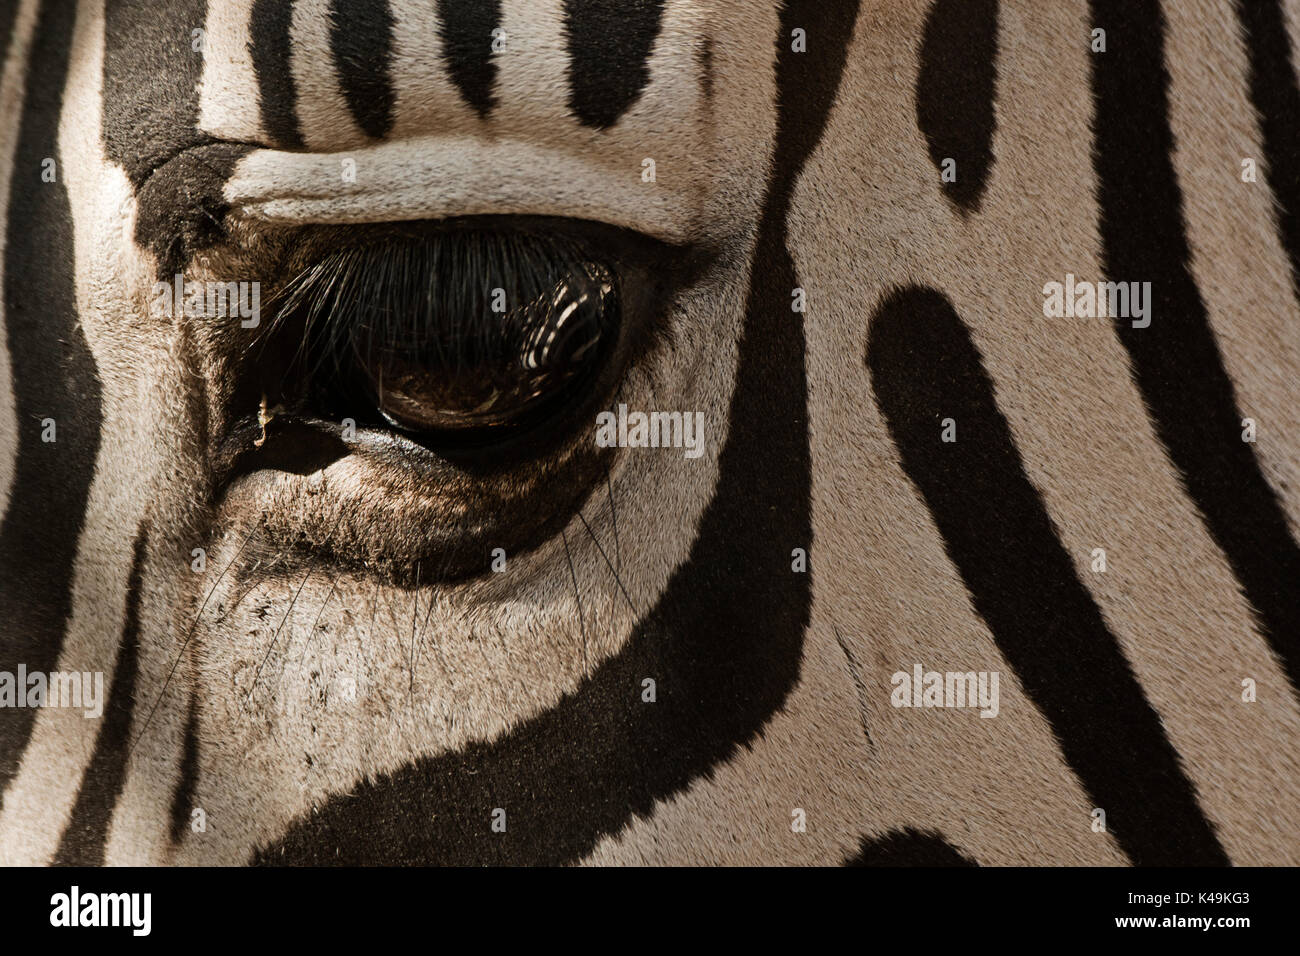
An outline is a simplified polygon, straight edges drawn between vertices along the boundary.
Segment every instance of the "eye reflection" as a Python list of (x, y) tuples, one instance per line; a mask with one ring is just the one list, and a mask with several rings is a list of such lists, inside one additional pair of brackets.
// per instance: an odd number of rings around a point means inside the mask
[(472, 429), (512, 423), (541, 405), (582, 385), (598, 369), (617, 309), (614, 276), (603, 265), (582, 261), (548, 291), (504, 314), (492, 314), (480, 321), (497, 324), (497, 334), (471, 334), (456, 324), (435, 329), (432, 334), (386, 342), (356, 357), (368, 377), (379, 413), (394, 427), (416, 431)]
[(474, 228), (398, 237), (337, 250), (296, 275), (280, 294), (276, 326), (301, 330), (305, 361), (303, 399), (331, 418), (349, 416), (402, 430), (434, 445), (444, 438), (454, 442), (530, 427), (584, 396), (616, 350), (622, 323), (618, 273), (613, 266), (564, 237), (547, 233)]

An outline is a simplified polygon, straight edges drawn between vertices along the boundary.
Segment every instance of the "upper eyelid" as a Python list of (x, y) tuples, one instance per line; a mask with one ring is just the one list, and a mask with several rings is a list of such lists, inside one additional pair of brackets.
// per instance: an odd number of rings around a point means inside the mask
[[(240, 160), (223, 193), (233, 216), (286, 225), (318, 223), (347, 224), (505, 214), (589, 219), (635, 231), (676, 246), (690, 241), (696, 205), (695, 197), (664, 182), (643, 183), (638, 168), (613, 168), (565, 152), (512, 139), (485, 140), (468, 136), (432, 136), (383, 143), (346, 153), (302, 153), (256, 148)], [(354, 182), (344, 176), (347, 159), (355, 163)]]

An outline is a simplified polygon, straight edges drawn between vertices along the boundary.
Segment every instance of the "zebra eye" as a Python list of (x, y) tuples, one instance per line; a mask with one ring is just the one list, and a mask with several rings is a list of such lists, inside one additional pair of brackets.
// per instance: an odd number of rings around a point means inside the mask
[(400, 430), (431, 448), (477, 447), (538, 426), (590, 393), (619, 343), (622, 321), (619, 268), (576, 241), (551, 232), (475, 226), (396, 236), (338, 249), (300, 271), (278, 295), (284, 300), (276, 322), (296, 316), (305, 346), (307, 390), (332, 418), (347, 417)]
[(536, 417), (592, 381), (617, 333), (618, 299), (613, 272), (597, 262), (577, 262), (553, 286), (505, 311), (463, 321), (447, 316), (420, 329), (389, 337), (381, 328), (364, 328), (352, 347), (379, 413), (393, 426), (412, 432), (456, 432), (512, 426)]
[(525, 552), (555, 538), (620, 458), (617, 449), (597, 441), (597, 418), (625, 391), (632, 397), (653, 391), (658, 365), (679, 346), (671, 333), (679, 295), (714, 267), (712, 248), (670, 244), (613, 224), (573, 218), (499, 215), (367, 224), (324, 224), (240, 237), (271, 289), (261, 300), (274, 316), (247, 334), (235, 333), (228, 323), (196, 326), (196, 338), (235, 373), (225, 392), (228, 424), (213, 455), (225, 493), (251, 496), (266, 513), (272, 538), (331, 562), (351, 563), (408, 586), (477, 575), (493, 547)]

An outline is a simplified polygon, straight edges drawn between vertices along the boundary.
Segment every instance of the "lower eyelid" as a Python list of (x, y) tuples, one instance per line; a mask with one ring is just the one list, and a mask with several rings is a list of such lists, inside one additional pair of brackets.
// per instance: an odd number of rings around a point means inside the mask
[[(344, 444), (337, 436), (338, 426), (292, 421), (271, 426), (262, 448), (249, 451), (224, 481), (220, 507), (230, 515), (260, 515), (263, 529), (276, 546), (377, 572), (399, 583), (413, 584), (416, 578), (450, 580), (483, 575), (492, 545), (523, 554), (554, 536), (597, 481), (609, 472), (616, 452), (583, 442), (544, 469), (495, 473), (464, 469), (393, 434), (363, 429)], [(320, 452), (317, 467), (267, 468), (264, 464), (284, 458), (297, 461), (308, 446)]]

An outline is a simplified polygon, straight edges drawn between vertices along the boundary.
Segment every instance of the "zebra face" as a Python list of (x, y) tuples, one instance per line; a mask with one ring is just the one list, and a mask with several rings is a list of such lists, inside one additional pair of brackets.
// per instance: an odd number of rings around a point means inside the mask
[[(553, 715), (574, 695), (608, 714), (564, 714), (564, 724), (617, 723), (665, 678), (644, 658), (653, 642), (691, 642), (744, 593), (753, 548), (715, 530), (706, 577), (673, 596), (672, 580), (698, 547), (730, 437), (743, 339), (752, 339), (749, 378), (795, 374), (749, 416), (731, 482), (769, 482), (763, 513), (807, 485), (801, 371), (789, 304), (795, 281), (752, 270), (764, 210), (773, 200), (778, 14), (720, 3), (644, 4), (625, 14), (608, 4), (507, 3), (491, 14), (470, 3), (258, 3), (172, 6), (162, 18), (147, 4), (81, 4), (71, 31), (62, 153), (76, 240), (77, 297), (88, 351), (100, 375), (105, 411), (97, 471), (125, 479), (111, 504), (91, 502), (88, 532), (138, 582), (126, 612), (137, 627), (135, 759), (156, 760), (225, 835), (212, 841), (176, 822), (175, 858), (237, 862), (289, 839), (293, 821), (364, 775), (396, 774)], [(803, 581), (783, 574), (783, 591), (759, 601), (778, 617), (784, 656), (794, 650)], [(771, 712), (786, 674), (735, 730), (688, 763), (701, 769)], [(753, 282), (778, 279), (768, 332), (755, 333)], [(597, 443), (596, 420), (631, 412), (634, 437)], [(802, 530), (780, 538), (770, 566), (808, 538)], [(583, 763), (613, 759), (611, 739), (597, 739)], [(183, 755), (198, 750), (205, 769), (186, 784)], [(690, 449), (671, 437), (684, 419), (698, 437)], [(712, 523), (747, 521), (755, 499)], [(157, 797), (128, 783), (127, 802)]]
[[(1300, 815), (1284, 785), (1300, 765), (1296, 602), (1297, 405), (1295, 182), (1266, 171), (1289, 168), (1294, 87), (1279, 3), (1135, 0), (785, 0), (24, 0), (0, 8), (0, 221), (5, 349), (0, 359), (0, 862), (218, 863), (919, 862), (1143, 864), (1295, 861)], [(100, 675), (107, 700), (80, 709), (9, 706), (7, 677), (19, 670)], [(1144, 290), (1139, 324), (1043, 305), (1075, 296), (1077, 278), (1095, 306), (1123, 288)]]

